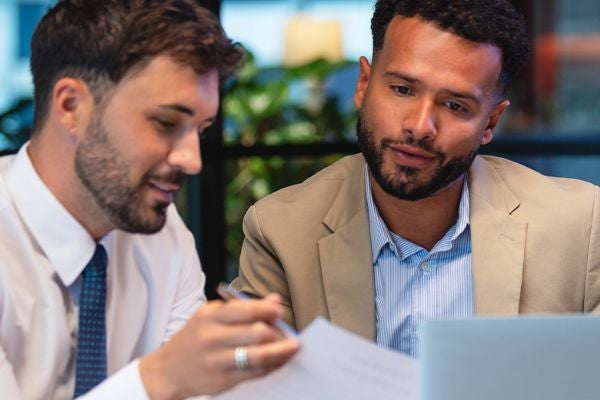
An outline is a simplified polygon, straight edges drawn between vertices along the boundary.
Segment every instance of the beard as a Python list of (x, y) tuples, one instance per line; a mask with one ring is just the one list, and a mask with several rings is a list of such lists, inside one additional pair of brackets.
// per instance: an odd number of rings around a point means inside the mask
[[(424, 199), (447, 187), (467, 171), (476, 155), (479, 146), (464, 154), (449, 158), (446, 153), (435, 149), (429, 141), (416, 139), (411, 134), (399, 139), (383, 138), (379, 143), (375, 142), (373, 133), (361, 114), (357, 122), (357, 130), (358, 144), (374, 179), (386, 193), (399, 199), (413, 201)], [(427, 175), (418, 168), (395, 164), (392, 172), (386, 169), (384, 163), (384, 151), (392, 145), (407, 145), (424, 150), (434, 155), (433, 163), (435, 163), (433, 171)]]
[(129, 179), (130, 165), (121, 152), (114, 146), (101, 122), (101, 112), (96, 112), (92, 119), (85, 135), (75, 152), (75, 170), (78, 177), (91, 196), (96, 205), (116, 228), (132, 233), (152, 234), (158, 232), (164, 225), (166, 221), (166, 210), (170, 203), (156, 201), (152, 204), (144, 203), (143, 192), (152, 179), (175, 184), (179, 186), (185, 178), (185, 174), (179, 171), (173, 171), (167, 174), (159, 174), (153, 169), (148, 171), (137, 184)]

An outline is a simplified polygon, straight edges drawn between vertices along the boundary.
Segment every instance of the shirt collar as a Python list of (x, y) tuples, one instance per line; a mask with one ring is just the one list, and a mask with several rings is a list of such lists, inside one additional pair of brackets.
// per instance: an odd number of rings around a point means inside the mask
[[(365, 176), (365, 191), (369, 216), (369, 224), (371, 241), (372, 259), (373, 264), (375, 264), (382, 249), (387, 245), (389, 246), (396, 256), (401, 256), (403, 259), (419, 251), (419, 247), (416, 246), (407, 241), (406, 245), (399, 250), (391, 236), (390, 232), (380, 215), (374, 201), (371, 188), (367, 164), (365, 164), (364, 172)], [(469, 196), (468, 179), (465, 177), (459, 205), (457, 222), (451, 229), (453, 231), (449, 240), (450, 243), (457, 239), (465, 230), (469, 224), (470, 212), (470, 203)]]
[(382, 249), (387, 245), (389, 246), (396, 256), (398, 256), (398, 252), (390, 235), (390, 233), (386, 225), (382, 219), (374, 202), (370, 183), (368, 166), (365, 164), (364, 172), (365, 176), (365, 190), (369, 219), (369, 226), (371, 242), (372, 258), (373, 265), (375, 264)]
[(451, 236), (450, 240), (453, 241), (459, 237), (465, 230), (469, 224), (470, 216), (470, 194), (468, 184), (468, 178), (469, 177), (465, 176), (460, 202), (459, 201), (458, 217), (457, 221), (455, 225), (456, 228), (453, 235)]
[(65, 286), (70, 286), (81, 273), (91, 258), (96, 248), (96, 243), (85, 229), (64, 207), (43, 182), (33, 167), (27, 151), (29, 143), (23, 146), (15, 157), (6, 175), (7, 186), (15, 207), (34, 240), (38, 243), (40, 247), (53, 266)]

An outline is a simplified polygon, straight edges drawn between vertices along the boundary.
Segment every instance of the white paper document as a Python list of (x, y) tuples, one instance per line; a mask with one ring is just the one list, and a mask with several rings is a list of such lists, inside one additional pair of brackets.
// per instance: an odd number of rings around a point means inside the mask
[(211, 398), (217, 400), (328, 400), (334, 399), (353, 400), (375, 399), (380, 400), (418, 400), (418, 365), (417, 361), (398, 353), (378, 347), (373, 343), (332, 325), (319, 317), (300, 334), (303, 349), (289, 363), (265, 377), (244, 383), (225, 393)]

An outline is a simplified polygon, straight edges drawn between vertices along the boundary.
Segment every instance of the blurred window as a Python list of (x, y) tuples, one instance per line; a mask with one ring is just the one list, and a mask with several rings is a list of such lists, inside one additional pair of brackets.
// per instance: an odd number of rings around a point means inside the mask
[(30, 43), (31, 36), (36, 25), (50, 4), (50, 0), (1, 0), (0, 6), (0, 152), (17, 149), (26, 137), (32, 122), (32, 85), (29, 67)]
[(226, 31), (233, 39), (242, 43), (256, 56), (257, 64), (262, 67), (276, 66), (281, 64), (284, 58), (285, 50), (285, 36), (286, 28), (291, 22), (304, 18), (309, 21), (335, 21), (339, 23), (342, 40), (342, 47), (344, 58), (356, 61), (361, 55), (370, 56), (371, 48), (370, 21), (368, 16), (372, 14), (373, 2), (365, 0), (261, 0), (257, 1), (237, 0), (223, 0), (221, 8), (221, 20)]

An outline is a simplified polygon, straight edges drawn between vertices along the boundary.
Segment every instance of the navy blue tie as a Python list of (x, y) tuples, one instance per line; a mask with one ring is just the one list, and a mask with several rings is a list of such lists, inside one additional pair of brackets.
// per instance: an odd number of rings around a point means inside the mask
[(105, 314), (106, 280), (107, 257), (106, 252), (102, 245), (98, 244), (92, 258), (82, 273), (83, 281), (79, 302), (79, 319), (77, 339), (76, 364), (75, 397), (81, 396), (107, 378), (107, 362)]

